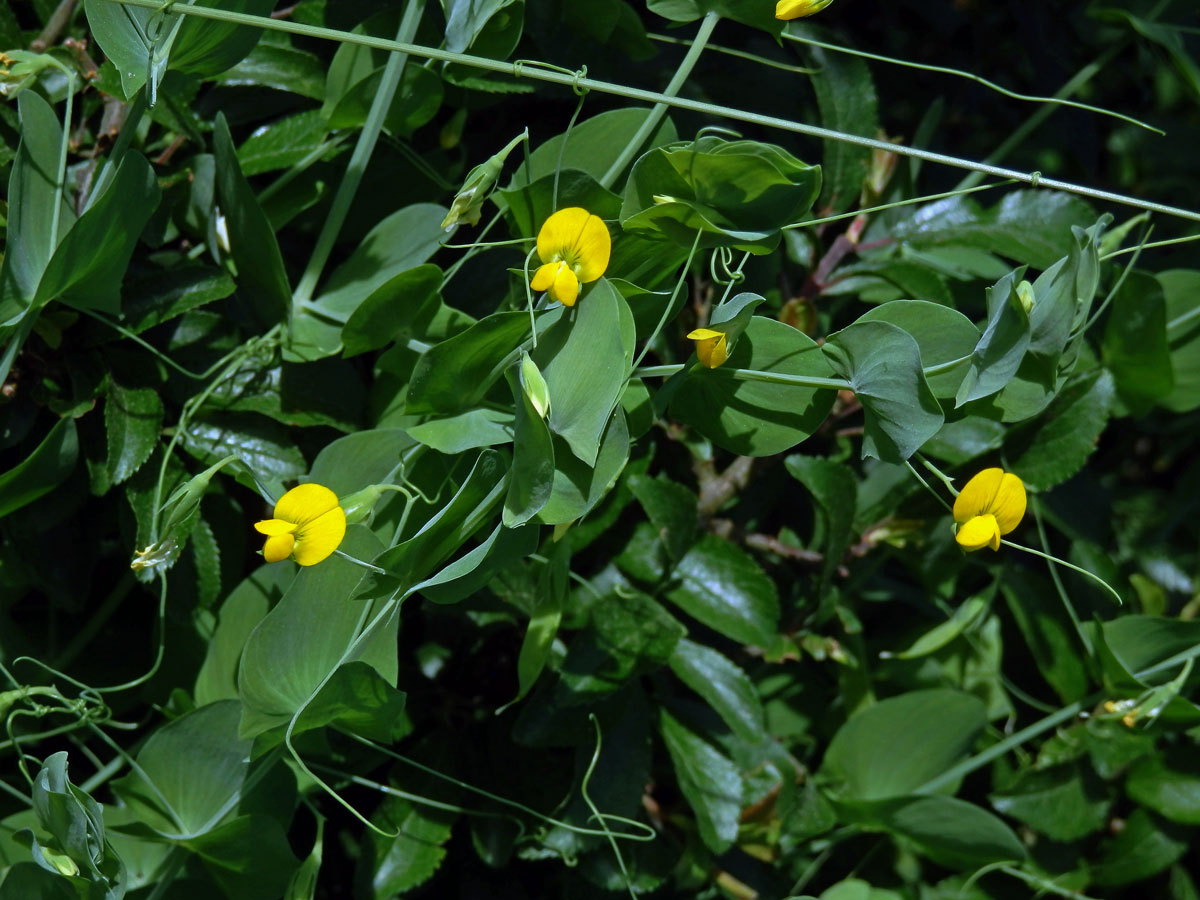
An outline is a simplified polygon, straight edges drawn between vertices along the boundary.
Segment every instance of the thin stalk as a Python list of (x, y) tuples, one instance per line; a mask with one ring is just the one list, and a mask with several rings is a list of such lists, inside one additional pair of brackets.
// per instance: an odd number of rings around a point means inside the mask
[(293, 296), (293, 314), (306, 302), (311, 300), (317, 283), (348, 213), (382, 129), (383, 123), (397, 89), (409, 54), (402, 47), (414, 37), (424, 9), (424, 0), (408, 0), (390, 56), (384, 70), (378, 89), (343, 178), (332, 201), (329, 213), (318, 236), (312, 255)]
[[(756, 54), (719, 45), (708, 43), (706, 49), (713, 52), (747, 60), (776, 69), (797, 74), (810, 75), (819, 71), (818, 69), (767, 59)], [(690, 47), (694, 42), (657, 33), (646, 33), (649, 39), (658, 42)]]
[(1117, 250), (1104, 255), (1100, 257), (1100, 261), (1106, 261), (1115, 257), (1136, 252), (1145, 249), (1161, 247), (1185, 243), (1200, 240), (1200, 234), (1195, 234), (1186, 236), (1141, 244), (1137, 246)]
[(790, 224), (782, 226), (781, 230), (788, 230), (820, 225), (870, 214), (895, 208), (931, 202), (947, 198), (996, 188), (1013, 184), (1013, 179), (965, 188), (960, 188), (934, 194), (901, 200), (840, 214)]
[[(638, 154), (648, 138), (658, 126), (667, 110), (667, 102), (658, 101), (653, 107), (637, 131), (598, 182), (605, 188), (610, 188), (633, 158)], [(682, 88), (702, 53), (720, 17), (718, 13), (710, 11), (705, 16), (682, 62), (664, 91), (665, 97), (675, 97)]]
[(822, 388), (838, 390), (853, 390), (853, 386), (847, 381), (840, 379), (785, 374), (749, 369), (724, 368), (720, 369), (735, 379), (758, 382), (813, 388)]
[[(572, 75), (529, 64), (508, 62), (288, 21), (201, 6), (177, 6), (173, 10), (181, 14), (398, 52), (546, 82), (574, 88), (597, 91), (640, 102), (665, 105), (702, 114), (805, 135), (822, 140), (833, 140), (1002, 178), (1009, 178), (1020, 182), (1193, 221), (1200, 222), (1200, 212), (1153, 202), (1042, 176), (1038, 173), (1028, 173), (863, 136), (848, 134), (806, 123), (631, 87), (577, 75)], [(159, 9), (160, 0), (106, 0), (129, 6), (150, 9)]]
[(65, 201), (66, 170), (73, 110), (74, 82), (74, 73), (64, 68), (67, 74), (67, 89), (59, 156), (56, 173), (56, 183), (55, 200), (52, 207), (52, 213), (50, 235), (50, 254), (52, 255), (57, 247), (62, 205)]
[(1051, 97), (1024, 94), (1007, 89), (976, 74), (962, 70), (930, 64), (917, 63), (827, 43), (785, 31), (782, 36), (792, 41), (888, 64), (951, 75), (973, 81), (1007, 97), (1018, 100), (1056, 106), (1067, 106), (1118, 119), (1160, 135), (1165, 135), (1164, 131), (1132, 117), (1109, 110), (1076, 101), (1067, 100), (1057, 95)]

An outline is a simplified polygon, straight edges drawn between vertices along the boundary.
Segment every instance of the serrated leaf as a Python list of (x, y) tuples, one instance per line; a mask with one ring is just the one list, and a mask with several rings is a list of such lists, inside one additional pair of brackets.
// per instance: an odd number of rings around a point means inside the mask
[(1100, 830), (1107, 821), (1111, 798), (1105, 784), (1086, 764), (1070, 763), (1046, 769), (1025, 770), (1003, 794), (991, 795), (989, 799), (996, 810), (1019, 820), (1055, 841), (1074, 841)]
[(743, 644), (768, 646), (775, 637), (780, 611), (775, 585), (749, 555), (729, 542), (708, 533), (696, 542), (674, 569), (671, 587), (667, 589), (666, 596), (687, 613), (711, 628)]
[(1134, 271), (1127, 276), (1114, 296), (1102, 342), (1103, 357), (1106, 367), (1112, 372), (1117, 392), (1123, 403), (1137, 416), (1146, 413), (1157, 400), (1170, 394), (1174, 385), (1170, 350), (1167, 339), (1167, 320), (1166, 305), (1162, 287), (1156, 279), (1147, 273)]
[(165, 409), (158, 392), (152, 389), (126, 389), (113, 380), (109, 386), (105, 407), (105, 418), (108, 452), (107, 468), (113, 484), (120, 484), (136, 472), (150, 456), (159, 439)]
[(645, 476), (635, 476), (628, 481), (633, 492), (655, 528), (670, 558), (678, 561), (692, 544), (698, 523), (697, 499), (694, 493), (683, 486), (664, 478), (651, 479)]
[(683, 638), (678, 641), (669, 661), (672, 670), (680, 680), (706, 700), (737, 736), (754, 746), (766, 737), (763, 707), (753, 684), (744, 671), (721, 653), (711, 648)]
[(1096, 444), (1107, 423), (1110, 404), (1114, 393), (1113, 379), (1107, 371), (1097, 369), (1070, 382), (1055, 399), (1032, 431), (1013, 441), (1020, 452), (1009, 468), (1034, 490), (1044, 491), (1056, 486), (1076, 474), (1095, 450)]
[(210, 607), (221, 594), (220, 547), (210, 525), (201, 517), (195, 524), (191, 532), (191, 543), (197, 570), (197, 589), (199, 605), (204, 608)]
[(714, 853), (722, 853), (730, 847), (737, 836), (741, 805), (742, 783), (739, 770), (732, 762), (705, 739), (662, 708), (660, 712), (660, 732), (673, 762), (680, 789), (695, 813), (697, 825), (704, 844)]

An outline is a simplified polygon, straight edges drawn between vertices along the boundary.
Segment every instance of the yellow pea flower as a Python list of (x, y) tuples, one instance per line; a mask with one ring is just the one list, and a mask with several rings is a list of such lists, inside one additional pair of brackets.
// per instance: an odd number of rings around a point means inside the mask
[(716, 368), (726, 361), (728, 357), (726, 333), (705, 328), (700, 328), (694, 330), (687, 335), (688, 338), (697, 342), (696, 353), (701, 363), (708, 368)]
[(255, 523), (255, 529), (266, 536), (263, 555), (267, 562), (277, 562), (292, 557), (300, 566), (309, 566), (323, 561), (335, 551), (344, 537), (346, 528), (346, 516), (335, 493), (320, 484), (309, 483), (298, 486), (286, 492), (275, 505), (272, 519)]
[(551, 297), (566, 306), (573, 306), (578, 298), (582, 284), (594, 281), (602, 276), (608, 265), (611, 253), (611, 239), (608, 229), (600, 218), (579, 207), (569, 207), (555, 212), (545, 222), (539, 232), (537, 240), (537, 253), (543, 264), (536, 271), (531, 281), (532, 290), (547, 291)]
[(810, 16), (822, 10), (830, 4), (833, 0), (778, 0), (776, 7), (775, 18), (783, 20), (787, 20)]
[(969, 480), (956, 499), (953, 508), (953, 516), (958, 525), (956, 541), (969, 552), (989, 546), (994, 550), (999, 550), (1001, 536), (1013, 531), (1023, 518), (1026, 508), (1026, 493), (1022, 481), (1014, 474), (1005, 472), (1000, 468), (989, 468), (979, 472)]

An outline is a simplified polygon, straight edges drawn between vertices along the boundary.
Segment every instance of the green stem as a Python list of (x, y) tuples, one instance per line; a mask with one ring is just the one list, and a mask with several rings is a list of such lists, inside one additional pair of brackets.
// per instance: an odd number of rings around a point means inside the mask
[[(652, 108), (637, 131), (601, 178), (600, 183), (603, 187), (611, 189), (616, 180), (638, 153), (660, 123), (669, 105), (663, 101), (658, 101)], [(705, 16), (683, 60), (663, 93), (665, 97), (675, 97), (682, 88), (702, 53), (720, 17), (718, 13), (710, 11)]]
[(1149, 242), (1132, 247), (1117, 250), (1099, 257), (1100, 261), (1106, 261), (1115, 257), (1139, 251), (1145, 249), (1161, 247), (1190, 242), (1200, 240), (1200, 234), (1195, 234), (1187, 236), (1153, 242)]
[(332, 201), (329, 213), (318, 236), (312, 255), (293, 296), (293, 317), (302, 305), (312, 298), (315, 288), (359, 187), (400, 81), (409, 54), (403, 47), (414, 37), (424, 9), (424, 0), (408, 0), (390, 55), (369, 112), (343, 178)]
[(1052, 555), (1002, 539), (1001, 544), (1042, 558), (1052, 563), (1056, 563), (1087, 577), (1097, 583), (1110, 593), (1119, 605), (1123, 605), (1123, 599), (1106, 581), (1089, 571)]
[(929, 64), (924, 64), (880, 55), (824, 42), (785, 31), (782, 36), (789, 40), (875, 61), (927, 71), (956, 76), (973, 81), (1007, 97), (1023, 101), (1047, 104), (1052, 112), (1054, 106), (1067, 106), (1102, 115), (1112, 117), (1160, 135), (1165, 135), (1164, 131), (1134, 118), (1106, 109), (1075, 101), (1067, 100), (1058, 94), (1073, 93), (1074, 87), (1070, 90), (1062, 89), (1053, 97), (1025, 94), (1009, 90), (976, 74), (962, 70)]
[(895, 208), (931, 202), (947, 198), (996, 188), (1016, 183), (1011, 179), (1009, 180), (922, 196), (893, 202), (840, 214), (790, 224), (782, 226), (781, 230), (797, 229), (820, 225), (870, 214)]
[(701, 237), (702, 232), (697, 230), (694, 241), (672, 293), (654, 330), (645, 342), (641, 351), (633, 363), (629, 377), (632, 377), (632, 372), (636, 370), (657, 338), (668, 319), (672, 314), (676, 299), (685, 282)]
[(722, 368), (719, 370), (736, 379), (766, 383), (823, 389), (846, 390), (853, 390), (853, 386), (847, 381), (840, 379), (795, 375), (762, 371), (750, 369), (728, 368)]
[(67, 75), (67, 89), (56, 181), (55, 200), (52, 207), (52, 213), (50, 235), (50, 255), (52, 256), (58, 245), (58, 238), (62, 205), (66, 202), (64, 195), (66, 180), (66, 171), (73, 106), (74, 86), (74, 73), (64, 68)]
[[(802, 122), (750, 112), (719, 105), (567, 74), (527, 64), (523, 65), (298, 23), (201, 6), (179, 6), (174, 11), (182, 14), (322, 39), (328, 39), (470, 66), (474, 68), (534, 79), (567, 87), (597, 91), (644, 103), (663, 103), (671, 107), (827, 140), (838, 141), (1003, 178), (1104, 201), (1152, 211), (1200, 223), (1200, 212), (1183, 209), (1041, 176), (858, 135), (844, 133)], [(107, 0), (130, 6), (152, 9), (160, 7), (160, 0)]]

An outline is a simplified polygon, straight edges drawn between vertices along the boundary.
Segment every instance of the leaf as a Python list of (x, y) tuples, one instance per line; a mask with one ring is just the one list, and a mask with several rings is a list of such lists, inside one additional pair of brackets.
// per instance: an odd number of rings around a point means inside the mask
[(74, 211), (57, 189), (55, 169), (46, 164), (48, 160), (58, 160), (63, 130), (52, 108), (36, 91), (23, 91), (18, 98), (20, 121), (20, 140), (8, 181), (6, 245), (0, 280), (0, 326), (18, 318), (33, 301), (44, 272), (56, 248), (51, 245), (52, 212), (58, 203), (60, 216), (58, 235), (59, 241), (74, 221)]
[(209, 266), (190, 266), (164, 270), (157, 270), (130, 281), (123, 306), (128, 328), (135, 334), (168, 321), (192, 309), (230, 296), (236, 288), (235, 282), (224, 270)]
[[(388, 684), (394, 684), (397, 674), (396, 615), (389, 616), (368, 638), (355, 641), (363, 624), (372, 621), (384, 603), (364, 610), (364, 601), (351, 599), (365, 572), (359, 566), (335, 555), (315, 566), (300, 568), (278, 604), (256, 625), (246, 642), (238, 673), (238, 691), (244, 705), (239, 735), (248, 739), (288, 723), (296, 713), (312, 702), (339, 667), (359, 659), (374, 668)], [(349, 525), (341, 549), (362, 560), (377, 556), (380, 544), (364, 527)]]
[(352, 660), (336, 669), (297, 718), (294, 733), (300, 733), (331, 725), (349, 733), (362, 735), (370, 739), (387, 743), (393, 740), (404, 726), (405, 694), (399, 691), (366, 662)]
[(761, 743), (766, 736), (764, 712), (754, 685), (744, 671), (716, 650), (683, 638), (677, 643), (669, 661), (672, 670), (681, 681), (706, 700), (736, 735), (753, 746)]
[(158, 392), (152, 389), (129, 389), (121, 387), (116, 381), (110, 381), (105, 406), (105, 417), (108, 451), (107, 469), (114, 485), (122, 483), (138, 470), (150, 456), (159, 439), (164, 412), (163, 405)]
[(774, 17), (772, 7), (764, 5), (756, 0), (648, 0), (647, 8), (663, 17), (676, 22), (689, 22), (699, 18), (709, 12), (715, 12), (722, 16), (765, 31), (775, 36), (779, 35), (787, 23)]
[(1019, 190), (1007, 194), (999, 204), (985, 211), (971, 198), (960, 195), (920, 207), (894, 225), (891, 234), (898, 243), (921, 249), (949, 246), (969, 247), (987, 250), (1040, 269), (1045, 269), (1069, 253), (1073, 243), (1072, 226), (1084, 227), (1096, 221), (1096, 215), (1084, 201), (1070, 195), (1051, 191)]
[[(171, 50), (169, 65), (171, 69), (197, 76), (209, 77), (223, 72), (244, 58), (257, 44), (262, 31), (257, 27), (235, 25), (218, 19), (185, 16)], [(210, 6), (232, 12), (258, 16), (268, 16), (274, 5), (273, 0), (218, 0)]]
[[(46, 757), (31, 785), (32, 806), (42, 827), (54, 839), (54, 851), (69, 858), (82, 878), (91, 883), (93, 894), (104, 897), (119, 897), (125, 878), (124, 866), (107, 841), (101, 807), (87, 792), (71, 783), (67, 773), (68, 753), (60, 750)], [(30, 835), (35, 860), (46, 857), (42, 846), (34, 836)]]
[(293, 873), (299, 867), (299, 861), (292, 852), (282, 827), (276, 819), (265, 815), (244, 815), (234, 819), (184, 845), (201, 859), (212, 878), (229, 900), (259, 900), (266, 897), (278, 897), (282, 895)]
[(234, 86), (263, 86), (317, 100), (324, 99), (325, 67), (316, 55), (285, 44), (269, 43), (263, 39), (236, 65), (215, 76), (214, 80), (222, 84)]
[[(869, 68), (862, 59), (842, 53), (831, 52), (816, 46), (806, 46), (805, 53), (816, 71), (810, 76), (817, 100), (823, 127), (842, 133), (874, 138), (880, 133), (876, 93)], [(869, 174), (873, 150), (840, 141), (828, 141), (824, 143), (822, 192), (818, 205), (821, 215), (843, 211), (858, 203), (860, 193)], [(818, 29), (792, 25), (792, 29), (802, 34), (817, 35)]]
[(366, 832), (366, 841), (370, 844), (372, 862), (371, 897), (382, 900), (407, 892), (428, 880), (439, 868), (447, 852), (445, 845), (450, 838), (453, 824), (457, 816), (454, 812), (411, 802), (398, 797), (386, 796), (376, 816), (381, 826), (389, 832), (398, 832), (395, 837), (381, 835), (372, 830)]
[(1161, 284), (1151, 275), (1137, 270), (1129, 273), (1114, 296), (1102, 342), (1104, 364), (1112, 373), (1117, 393), (1124, 404), (1136, 415), (1144, 414), (1161, 398), (1170, 394), (1174, 386), (1170, 349), (1168, 345), (1166, 304)]
[(282, 495), (284, 482), (296, 479), (306, 471), (307, 464), (299, 449), (292, 443), (285, 427), (268, 419), (248, 413), (224, 413), (205, 417), (189, 424), (183, 443), (184, 449), (206, 464), (212, 464), (230, 455), (237, 456), (245, 471), (238, 471), (239, 480), (246, 480), (252, 487), (256, 477), (276, 496)]
[(907, 459), (940, 429), (944, 421), (940, 406), (930, 390), (924, 378), (919, 347), (910, 335), (891, 323), (861, 320), (829, 337), (823, 348), (834, 370), (850, 383), (866, 414), (862, 458), (875, 457), (885, 462), (900, 463)]
[(856, 321), (882, 321), (895, 325), (909, 334), (917, 343), (928, 386), (935, 396), (941, 398), (954, 396), (966, 372), (966, 366), (955, 366), (937, 374), (930, 374), (927, 370), (933, 367), (941, 367), (972, 354), (980, 338), (980, 333), (973, 323), (959, 312), (949, 307), (920, 300), (897, 300), (875, 307)]
[(397, 428), (378, 428), (345, 435), (325, 445), (314, 461), (307, 479), (330, 488), (341, 498), (373, 484), (392, 481), (401, 463), (402, 454), (414, 446), (414, 442), (404, 430)]
[(674, 569), (672, 583), (665, 594), (669, 599), (700, 622), (742, 644), (751, 644), (763, 647), (770, 645), (776, 634), (780, 610), (775, 585), (752, 558), (736, 546), (708, 533), (696, 542)]
[(1197, 342), (1200, 338), (1200, 272), (1192, 270), (1174, 269), (1157, 274), (1165, 299), (1167, 315), (1167, 337), (1169, 345), (1174, 385), (1172, 392), (1159, 400), (1160, 405), (1176, 413), (1188, 412), (1200, 406), (1200, 355), (1197, 351)]
[(701, 736), (673, 716), (665, 709), (660, 709), (660, 732), (672, 760), (680, 789), (695, 813), (697, 826), (704, 844), (714, 853), (722, 853), (730, 847), (737, 836), (741, 805), (742, 786), (740, 772), (732, 762)]
[(286, 320), (291, 302), (291, 292), (281, 253), (272, 227), (240, 168), (224, 114), (218, 113), (214, 124), (213, 141), (217, 193), (220, 210), (224, 214), (231, 256), (237, 267), (239, 292), (245, 299), (261, 327), (266, 328)]
[(549, 428), (567, 442), (574, 454), (589, 467), (595, 464), (602, 436), (611, 418), (626, 380), (633, 347), (632, 336), (625, 333), (621, 326), (625, 301), (608, 280), (602, 277), (568, 310), (542, 333), (531, 356), (543, 374), (550, 393)]
[(528, 556), (536, 550), (539, 530), (533, 524), (512, 528), (497, 525), (488, 538), (429, 577), (417, 583), (413, 590), (433, 602), (441, 604), (456, 603), (466, 599), (485, 587), (500, 571)]
[(806, 165), (779, 146), (752, 141), (730, 141), (707, 135), (691, 142), (682, 142), (647, 152), (636, 161), (627, 181), (620, 216), (621, 227), (628, 231), (656, 232), (688, 248), (700, 232), (700, 247), (726, 246), (761, 254), (777, 247), (783, 226), (799, 221), (813, 205), (820, 187), (821, 167)]
[(186, 840), (212, 831), (237, 804), (249, 766), (250, 742), (238, 737), (238, 723), (242, 713), (241, 703), (231, 698), (200, 707), (164, 725), (152, 734), (137, 754), (137, 768), (114, 784), (114, 789), (134, 811), (141, 821), (162, 834)]
[(614, 410), (602, 437), (594, 468), (590, 467), (576, 457), (562, 439), (555, 437), (555, 467), (551, 495), (536, 517), (542, 524), (555, 525), (569, 523), (581, 518), (596, 507), (611, 491), (629, 459), (630, 449), (630, 437), (624, 412), (619, 408)]
[(264, 566), (255, 571), (230, 592), (220, 608), (218, 621), (196, 680), (193, 692), (197, 705), (202, 707), (220, 700), (237, 698), (237, 668), (247, 639), (254, 628), (269, 610), (271, 602), (279, 598), (290, 579), (290, 574), (285, 566), (271, 567)]
[(846, 466), (821, 457), (804, 456), (796, 454), (785, 458), (785, 466), (790, 475), (802, 484), (813, 495), (824, 517), (822, 584), (827, 588), (853, 538), (853, 513), (857, 500), (857, 484), (853, 474)]
[[(555, 456), (552, 438), (548, 425), (537, 407), (522, 374), (511, 367), (505, 374), (513, 392), (515, 409), (513, 448), (513, 460), (502, 515), (502, 523), (507, 529), (525, 524), (543, 508), (551, 495), (555, 465)], [(532, 362), (525, 355), (524, 360), (532, 367)]]
[(989, 799), (996, 810), (1018, 820), (1055, 841), (1076, 841), (1105, 827), (1112, 801), (1105, 785), (1086, 764), (1068, 763), (1050, 768), (1023, 771), (1003, 794), (991, 795)]
[(1162, 819), (1140, 807), (1125, 819), (1125, 827), (1114, 837), (1102, 842), (1097, 851), (1097, 859), (1105, 861), (1091, 867), (1092, 882), (1098, 885), (1111, 886), (1128, 884), (1146, 879), (1164, 870), (1181, 858), (1190, 845), (1190, 832), (1183, 827)]
[(621, 198), (603, 187), (587, 173), (565, 168), (560, 172), (549, 173), (538, 178), (530, 185), (524, 185), (518, 188), (500, 190), (492, 196), (511, 214), (513, 232), (520, 234), (536, 234), (544, 221), (557, 210), (570, 206), (581, 207), (605, 220), (614, 220), (620, 215)]
[(534, 597), (535, 605), (530, 611), (530, 618), (522, 643), (517, 663), (518, 691), (514, 703), (526, 696), (544, 669), (561, 622), (564, 603), (567, 593), (570, 568), (570, 548), (568, 543), (559, 541), (538, 580), (537, 591)]
[(74, 469), (78, 454), (79, 446), (75, 422), (71, 419), (60, 419), (32, 453), (16, 466), (0, 475), (0, 518), (6, 516), (43, 496), (66, 479)]
[(698, 523), (697, 499), (694, 493), (683, 486), (663, 477), (651, 479), (642, 474), (629, 479), (629, 484), (651, 523), (657, 530), (659, 537), (671, 560), (679, 561), (694, 541)]
[(325, 142), (328, 132), (325, 121), (317, 110), (309, 110), (271, 123), (256, 129), (238, 150), (238, 161), (243, 173), (248, 176), (293, 167), (307, 157)]
[(952, 690), (936, 689), (915, 691), (880, 701), (851, 717), (835, 734), (826, 752), (820, 773), (825, 781), (834, 785), (841, 799), (860, 801), (902, 796), (915, 791), (965, 757), (986, 724), (985, 709), (981, 701), (972, 695)]
[(1125, 781), (1125, 791), (1131, 800), (1174, 822), (1185, 825), (1200, 825), (1200, 772), (1192, 755), (1173, 747), (1162, 755), (1155, 754), (1143, 758), (1131, 767)]
[(1017, 447), (1024, 447), (1008, 468), (1016, 474), (1033, 490), (1045, 492), (1078, 473), (1092, 454), (1108, 420), (1108, 414), (1114, 391), (1113, 379), (1106, 370), (1096, 369), (1070, 382), (1055, 399), (1032, 431), (1017, 442)]
[(1019, 368), (1031, 339), (1028, 315), (1017, 294), (1017, 279), (1021, 272), (1017, 270), (1007, 274), (994, 286), (988, 289), (988, 324), (973, 353), (969, 368), (956, 394), (956, 409), (966, 403), (998, 392), (1008, 385)]
[(905, 650), (887, 655), (902, 659), (918, 658), (933, 653), (947, 645), (975, 623), (976, 619), (988, 608), (988, 602), (983, 597), (972, 597), (965, 601), (953, 614), (950, 619), (936, 626), (922, 635)]
[[(152, 14), (150, 10), (123, 7), (104, 0), (85, 0), (85, 9), (90, 31), (108, 59), (113, 63), (119, 73), (125, 99), (131, 99), (145, 83), (150, 66), (151, 50), (130, 20), (136, 20), (144, 34), (147, 21)], [(155, 81), (161, 79), (164, 66), (155, 72)]]
[(343, 353), (347, 357), (383, 347), (412, 333), (435, 314), (441, 302), (440, 291), (443, 275), (441, 269), (431, 264), (423, 264), (399, 273), (376, 289), (355, 309), (342, 330)]
[(514, 435), (514, 417), (512, 413), (484, 408), (480, 408), (438, 419), (432, 419), (407, 429), (407, 433), (415, 440), (441, 453), (453, 455), (475, 448), (512, 442)]
[(694, 428), (726, 450), (739, 455), (766, 456), (785, 451), (812, 435), (826, 418), (837, 394), (833, 389), (743, 380), (730, 375), (728, 369), (738, 368), (817, 378), (831, 378), (836, 374), (818, 345), (801, 332), (783, 323), (761, 317), (753, 317), (724, 365), (714, 370), (696, 366), (686, 371), (669, 403), (671, 415)]
[(493, 312), (466, 330), (435, 345), (422, 355), (413, 371), (407, 394), (407, 414), (435, 413), (450, 414), (462, 412), (476, 405), (503, 371), (506, 363), (516, 358), (516, 350), (529, 332), (529, 318), (526, 312)]

